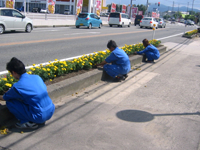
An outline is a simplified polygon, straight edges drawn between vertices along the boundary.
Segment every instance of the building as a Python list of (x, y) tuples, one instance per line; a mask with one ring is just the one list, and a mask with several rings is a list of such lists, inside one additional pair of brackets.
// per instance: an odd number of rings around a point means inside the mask
[[(64, 10), (68, 10), (72, 13), (70, 14), (76, 14), (76, 6), (77, 0), (56, 0), (55, 7), (55, 13), (63, 14), (64, 12)], [(37, 8), (46, 9), (46, 6), (47, 0), (15, 0), (15, 7), (16, 9), (21, 7), (25, 5), (23, 4), (26, 3), (26, 7), (28, 12), (32, 12), (33, 8)], [(96, 0), (83, 0), (83, 3), (82, 12), (94, 12), (95, 5), (92, 5), (96, 3)], [(0, 0), (0, 6), (6, 7), (5, 6), (5, 0)], [(105, 7), (106, 3), (106, 0), (102, 0), (102, 8), (107, 8)]]

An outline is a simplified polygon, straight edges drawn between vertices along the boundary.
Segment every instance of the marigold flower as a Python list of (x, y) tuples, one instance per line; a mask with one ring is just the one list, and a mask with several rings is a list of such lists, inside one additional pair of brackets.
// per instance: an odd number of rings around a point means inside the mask
[(49, 80), (52, 81), (52, 79)]
[(12, 84), (8, 83), (6, 83), (5, 86), (10, 87), (12, 87)]
[(7, 78), (2, 78), (2, 80), (7, 81)]

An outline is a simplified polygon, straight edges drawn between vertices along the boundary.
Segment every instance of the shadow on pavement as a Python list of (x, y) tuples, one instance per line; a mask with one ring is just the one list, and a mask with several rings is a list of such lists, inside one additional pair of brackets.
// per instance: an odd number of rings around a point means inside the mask
[(200, 112), (190, 113), (176, 113), (160, 114), (152, 114), (144, 111), (138, 110), (123, 110), (119, 112), (115, 115), (120, 119), (125, 121), (134, 122), (146, 122), (150, 121), (154, 119), (154, 117), (159, 116), (178, 116), (193, 115), (200, 115)]

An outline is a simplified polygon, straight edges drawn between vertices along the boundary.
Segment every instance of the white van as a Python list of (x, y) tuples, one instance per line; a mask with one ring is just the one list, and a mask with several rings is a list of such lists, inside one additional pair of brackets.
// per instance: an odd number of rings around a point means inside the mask
[(130, 27), (131, 23), (131, 21), (128, 16), (129, 15), (122, 13), (116, 12), (114, 13), (110, 13), (109, 17), (108, 18), (108, 23), (111, 28), (113, 25), (118, 25), (118, 27), (121, 27), (126, 26)]

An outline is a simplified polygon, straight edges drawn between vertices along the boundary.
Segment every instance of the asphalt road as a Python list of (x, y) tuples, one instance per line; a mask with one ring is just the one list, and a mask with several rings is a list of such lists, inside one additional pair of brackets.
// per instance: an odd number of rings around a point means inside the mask
[[(83, 28), (77, 29), (74, 27), (47, 28), (35, 28), (31, 33), (19, 32), (8, 32), (0, 36), (0, 53), (1, 51), (0, 60), (0, 71), (4, 71), (6, 64), (12, 57), (16, 57), (23, 61), (27, 66), (29, 65), (47, 62), (56, 59), (62, 59), (81, 55), (104, 50), (106, 49), (107, 42), (111, 39), (116, 41), (119, 46), (124, 46), (124, 44), (135, 44), (142, 41), (145, 38), (152, 39), (153, 32), (152, 29), (140, 29), (139, 26), (134, 26), (122, 28), (105, 26), (101, 29), (95, 28), (91, 29)], [(165, 42), (175, 40), (172, 38), (166, 38), (166, 37), (178, 34), (182, 34), (186, 30), (192, 30), (196, 27), (189, 27), (185, 28), (182, 24), (176, 25), (172, 25), (168, 24), (166, 28), (162, 28), (157, 29), (155, 35), (155, 39), (162, 39), (161, 41)]]

